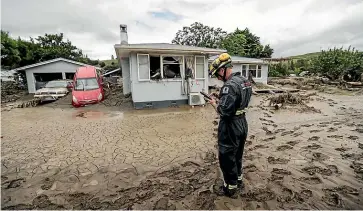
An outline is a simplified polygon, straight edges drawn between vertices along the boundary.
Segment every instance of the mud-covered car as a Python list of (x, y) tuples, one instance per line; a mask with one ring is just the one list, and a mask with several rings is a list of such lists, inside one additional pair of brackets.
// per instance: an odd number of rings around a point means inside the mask
[(42, 101), (54, 101), (65, 96), (66, 95), (72, 90), (73, 86), (73, 81), (71, 80), (54, 80), (46, 83), (44, 87), (40, 89), (36, 90), (35, 95), (34, 93), (34, 98), (38, 98)]

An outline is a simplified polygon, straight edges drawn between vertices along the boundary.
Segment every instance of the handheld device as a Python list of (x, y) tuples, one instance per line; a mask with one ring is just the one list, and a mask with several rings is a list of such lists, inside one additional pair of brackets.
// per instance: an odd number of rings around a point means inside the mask
[(202, 91), (200, 93), (206, 98), (210, 100), (212, 100), (212, 98), (206, 93)]

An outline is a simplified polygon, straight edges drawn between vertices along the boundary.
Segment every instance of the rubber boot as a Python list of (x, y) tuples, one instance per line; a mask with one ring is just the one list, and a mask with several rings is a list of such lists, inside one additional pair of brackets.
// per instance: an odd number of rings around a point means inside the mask
[(213, 185), (213, 193), (214, 193), (219, 196), (225, 196), (236, 199), (237, 197), (238, 199), (238, 188), (232, 188), (228, 185)]
[(242, 176), (238, 176), (237, 185), (238, 189), (240, 189), (240, 190), (244, 188), (244, 185), (242, 180)]

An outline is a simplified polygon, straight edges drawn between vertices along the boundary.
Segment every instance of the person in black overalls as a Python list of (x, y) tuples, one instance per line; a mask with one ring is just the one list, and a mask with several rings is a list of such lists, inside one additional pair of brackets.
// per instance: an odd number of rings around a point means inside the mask
[(242, 186), (242, 158), (248, 131), (248, 126), (245, 113), (250, 101), (252, 93), (252, 88), (251, 83), (238, 72), (232, 73), (232, 61), (230, 55), (226, 53), (223, 53), (210, 64), (209, 71), (209, 75), (214, 75), (220, 80), (224, 81), (224, 84), (220, 91), (218, 105), (216, 99), (208, 100), (210, 104), (214, 107), (220, 116), (220, 119), (218, 129), (218, 150), (219, 162), (224, 178), (224, 185), (219, 187), (215, 186), (213, 187), (213, 191), (218, 195), (225, 195), (234, 198), (238, 197), (238, 193)]

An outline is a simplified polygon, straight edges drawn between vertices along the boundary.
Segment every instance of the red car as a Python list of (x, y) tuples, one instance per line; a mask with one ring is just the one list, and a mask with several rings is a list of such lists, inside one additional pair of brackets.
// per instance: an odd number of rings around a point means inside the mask
[(80, 67), (77, 71), (74, 76), (74, 84), (72, 92), (72, 106), (77, 107), (84, 106), (88, 104), (93, 104), (98, 103), (104, 100), (104, 95), (103, 82), (102, 78), (98, 73), (95, 67), (88, 66), (84, 67)]

